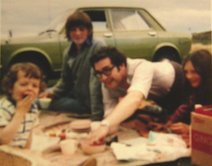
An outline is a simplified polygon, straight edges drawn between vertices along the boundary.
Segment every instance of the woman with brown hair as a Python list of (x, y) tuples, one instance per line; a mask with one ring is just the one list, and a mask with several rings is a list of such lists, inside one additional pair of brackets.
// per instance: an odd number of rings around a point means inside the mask
[(94, 73), (89, 62), (90, 57), (92, 57), (104, 44), (103, 42), (97, 41), (93, 39), (93, 28), (92, 23), (90, 18), (87, 14), (83, 12), (77, 11), (68, 17), (65, 25), (66, 35), (67, 39), (71, 42), (70, 45), (64, 54), (63, 64), (61, 78), (57, 84), (52, 88), (45, 92), (46, 93), (41, 95), (47, 97), (54, 97), (50, 105), (51, 110), (71, 112), (76, 114), (79, 116), (90, 115), (91, 119), (96, 120), (100, 120), (103, 115), (103, 109), (101, 93), (101, 86), (99, 81), (94, 75)]
[(168, 122), (166, 126), (167, 127), (173, 132), (179, 134), (181, 134), (188, 144), (190, 143), (189, 140), (190, 130), (191, 112), (194, 111), (195, 107), (196, 104), (205, 105), (211, 105), (212, 103), (212, 56), (210, 52), (206, 50), (202, 49), (194, 52), (187, 56), (183, 64), (184, 71), (186, 80), (186, 90), (185, 92), (187, 97), (184, 104), (180, 105), (173, 115), (171, 116), (170, 117)]

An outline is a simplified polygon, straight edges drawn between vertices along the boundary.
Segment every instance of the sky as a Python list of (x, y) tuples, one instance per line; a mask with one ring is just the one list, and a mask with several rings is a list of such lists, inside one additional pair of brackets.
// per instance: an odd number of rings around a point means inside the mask
[[(0, 5), (1, 13), (0, 17), (1, 25), (1, 36), (7, 35), (9, 30), (13, 30), (13, 35), (20, 35), (37, 33), (41, 31), (59, 14), (69, 8), (70, 4), (70, 0), (0, 0)], [(147, 9), (166, 29), (170, 31), (183, 32), (202, 32), (211, 30), (212, 16), (212, 0), (140, 0), (141, 6)], [(77, 0), (73, 1), (77, 3)], [(102, 0), (103, 2), (107, 0)]]

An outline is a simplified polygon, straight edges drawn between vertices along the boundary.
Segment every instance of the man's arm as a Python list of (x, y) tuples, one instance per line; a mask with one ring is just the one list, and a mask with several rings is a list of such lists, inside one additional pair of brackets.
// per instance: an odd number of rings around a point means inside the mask
[(137, 91), (130, 91), (116, 106), (112, 112), (109, 116), (105, 118), (105, 122), (106, 121), (111, 125), (109, 126), (114, 127), (118, 125), (125, 120), (135, 113), (136, 111), (139, 107), (141, 103), (144, 98), (143, 94), (141, 92)]
[(131, 91), (118, 103), (114, 109), (101, 123), (100, 127), (96, 130), (93, 131), (90, 136), (90, 140), (91, 144), (95, 142), (98, 143), (101, 139), (106, 137), (108, 134), (112, 133), (116, 130), (118, 125), (129, 117), (133, 114), (134, 114), (137, 109), (140, 105), (141, 102), (143, 101), (144, 97), (142, 93), (138, 91)]

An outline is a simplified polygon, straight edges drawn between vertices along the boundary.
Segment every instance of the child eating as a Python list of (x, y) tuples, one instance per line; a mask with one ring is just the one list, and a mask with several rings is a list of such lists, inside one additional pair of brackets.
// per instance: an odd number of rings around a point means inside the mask
[(3, 95), (0, 100), (0, 145), (7, 144), (18, 147), (25, 148), (30, 148), (32, 135), (32, 130), (36, 123), (38, 119), (38, 111), (37, 106), (35, 102), (44, 85), (42, 81), (43, 76), (41, 70), (35, 65), (31, 63), (15, 63), (10, 69), (4, 77), (2, 81), (2, 87)]

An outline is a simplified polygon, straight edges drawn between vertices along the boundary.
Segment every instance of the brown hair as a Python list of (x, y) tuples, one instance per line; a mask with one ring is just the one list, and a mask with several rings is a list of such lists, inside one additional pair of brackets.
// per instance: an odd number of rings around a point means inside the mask
[(71, 40), (70, 36), (70, 32), (73, 28), (78, 27), (84, 27), (88, 29), (89, 33), (88, 39), (91, 40), (92, 40), (93, 36), (93, 29), (92, 22), (89, 16), (85, 13), (80, 11), (77, 11), (75, 12), (67, 18), (66, 25), (65, 23), (66, 36), (68, 40)]
[(43, 91), (46, 86), (44, 82), (43, 81), (43, 74), (39, 67), (32, 63), (17, 63), (11, 66), (11, 67), (4, 77), (2, 81), (2, 92), (5, 94), (11, 96), (10, 91), (13, 87), (14, 84), (17, 80), (18, 72), (20, 71), (24, 72), (26, 77), (31, 78), (39, 79), (41, 81), (40, 86), (40, 91)]
[(199, 87), (194, 89), (194, 87), (193, 89), (187, 81), (186, 84), (186, 91), (189, 91), (186, 93), (194, 93), (196, 98), (195, 100), (196, 103), (205, 105), (210, 104), (212, 104), (212, 56), (210, 52), (208, 50), (204, 49), (200, 49), (188, 55), (184, 61), (183, 66), (189, 61), (190, 61), (201, 78), (201, 83)]

